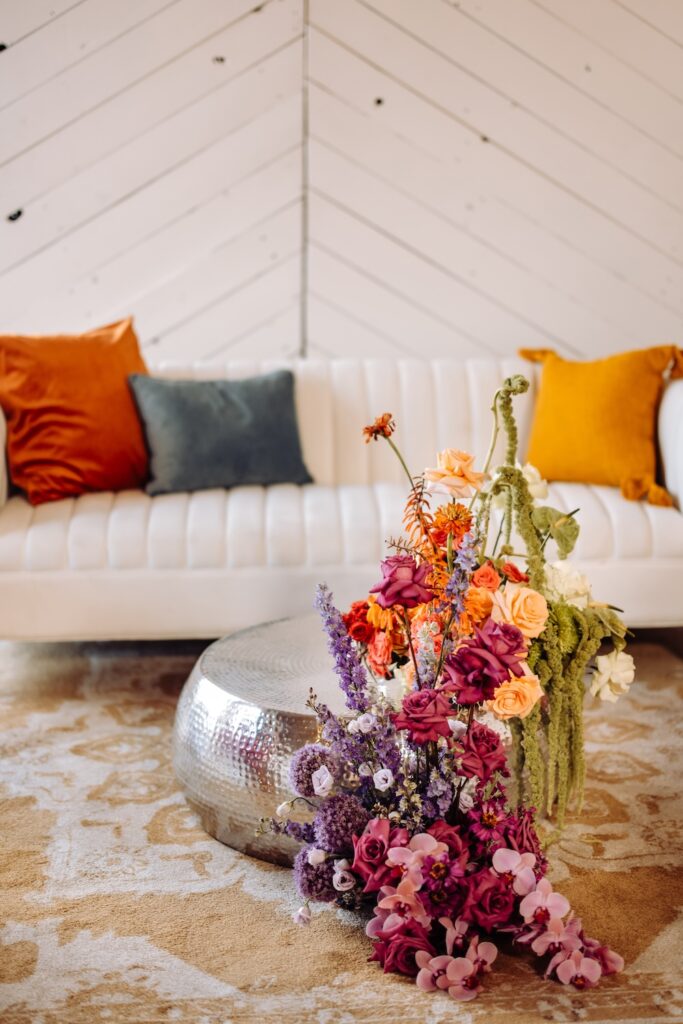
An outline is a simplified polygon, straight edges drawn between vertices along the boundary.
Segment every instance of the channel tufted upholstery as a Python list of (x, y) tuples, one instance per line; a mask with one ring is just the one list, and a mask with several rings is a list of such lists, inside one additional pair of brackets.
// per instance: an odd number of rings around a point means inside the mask
[[(309, 610), (317, 581), (327, 580), (343, 604), (360, 595), (375, 581), (386, 538), (399, 533), (406, 490), (400, 468), (385, 443), (362, 444), (361, 428), (381, 412), (392, 411), (399, 425), (398, 436), (409, 465), (417, 471), (434, 462), (435, 451), (450, 445), (473, 451), (483, 460), (490, 439), (492, 395), (503, 377), (518, 371), (530, 376), (530, 365), (516, 361), (309, 361), (293, 363), (244, 361), (223, 366), (160, 366), (152, 370), (161, 375), (188, 378), (247, 376), (290, 364), (296, 373), (297, 406), (304, 456), (315, 483), (304, 486), (248, 487), (149, 497), (141, 491), (93, 494), (31, 508), (22, 497), (11, 497), (0, 510), (0, 594), (3, 610), (3, 635), (9, 638), (122, 638), (211, 636), (265, 619)], [(579, 506), (582, 530), (574, 559), (593, 581), (595, 596), (622, 606), (630, 625), (683, 624), (683, 517), (678, 510), (625, 501), (614, 488), (555, 483), (549, 502), (566, 512)], [(667, 484), (678, 495), (683, 481), (683, 386), (670, 385), (662, 405), (660, 429)], [(522, 450), (528, 436), (536, 381), (532, 378), (530, 395), (516, 400)]]

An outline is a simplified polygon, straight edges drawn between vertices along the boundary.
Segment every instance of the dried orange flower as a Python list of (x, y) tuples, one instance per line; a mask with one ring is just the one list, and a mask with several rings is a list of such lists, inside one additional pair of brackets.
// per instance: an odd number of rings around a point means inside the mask
[(377, 440), (380, 436), (389, 438), (395, 429), (395, 423), (391, 413), (387, 412), (376, 418), (373, 424), (363, 428), (363, 434), (365, 439), (365, 443), (369, 443), (372, 440)]
[(456, 548), (470, 530), (472, 523), (472, 516), (464, 505), (452, 502), (438, 508), (434, 514), (432, 527), (430, 531), (430, 540), (439, 547), (446, 545), (449, 534), (453, 537), (453, 543)]

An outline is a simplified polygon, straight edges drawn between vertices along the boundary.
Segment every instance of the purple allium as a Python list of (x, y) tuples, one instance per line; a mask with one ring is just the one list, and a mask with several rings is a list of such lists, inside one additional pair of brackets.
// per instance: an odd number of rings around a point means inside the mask
[(305, 797), (311, 797), (316, 796), (312, 780), (313, 773), (323, 766), (327, 767), (332, 775), (336, 775), (336, 760), (329, 747), (322, 744), (307, 744), (299, 749), (293, 754), (289, 771), (289, 780), (292, 790), (300, 796)]
[(324, 628), (328, 636), (328, 646), (335, 662), (335, 670), (339, 678), (341, 688), (345, 695), (347, 705), (350, 709), (365, 712), (370, 704), (367, 675), (362, 665), (356, 646), (349, 635), (341, 614), (332, 603), (332, 594), (326, 586), (321, 584), (317, 588), (315, 605), (323, 620)]
[(520, 630), (512, 624), (498, 624), (489, 619), (483, 627), (475, 629), (473, 636), (464, 639), (458, 649), (445, 659), (442, 686), (446, 691), (454, 694), (459, 704), (470, 705), (492, 699), (497, 688), (513, 674), (519, 676), (523, 674), (521, 663), (526, 656), (526, 641)]
[(338, 894), (333, 885), (334, 864), (332, 858), (328, 858), (320, 864), (310, 864), (307, 859), (312, 846), (304, 846), (296, 856), (294, 864), (294, 874), (297, 891), (302, 899), (323, 902), (332, 902), (336, 900)]
[(323, 802), (313, 823), (317, 845), (328, 852), (353, 854), (353, 835), (361, 836), (370, 818), (370, 814), (353, 795), (340, 794), (328, 798)]

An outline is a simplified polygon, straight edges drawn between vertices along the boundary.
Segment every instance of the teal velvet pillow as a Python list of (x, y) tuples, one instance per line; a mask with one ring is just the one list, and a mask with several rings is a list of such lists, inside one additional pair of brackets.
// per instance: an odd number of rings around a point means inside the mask
[(277, 371), (262, 376), (238, 380), (189, 381), (161, 379), (134, 373), (128, 378), (142, 422), (150, 456), (150, 480), (145, 489), (150, 495), (243, 485), (300, 484), (311, 483), (312, 479), (303, 461), (294, 402), (294, 380), (291, 371)]

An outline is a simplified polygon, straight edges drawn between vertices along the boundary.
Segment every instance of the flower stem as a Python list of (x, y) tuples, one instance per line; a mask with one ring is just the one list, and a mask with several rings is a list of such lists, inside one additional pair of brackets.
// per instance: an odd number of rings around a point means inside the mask
[(389, 437), (385, 438), (385, 439), (397, 457), (406, 475), (412, 488), (416, 485), (408, 467), (398, 447)]
[(422, 686), (417, 661), (412, 641), (410, 621), (407, 610), (404, 607), (403, 611), (404, 619), (404, 623), (408, 645), (412, 660), (414, 665), (416, 678), (417, 688), (421, 690)]
[[(459, 813), (460, 807), (460, 800), (462, 791), (466, 782), (466, 778), (462, 777), (458, 785), (454, 802), (455, 806), (456, 814)], [(475, 706), (471, 705), (468, 713), (467, 726), (465, 736), (469, 733), (473, 719)]]

